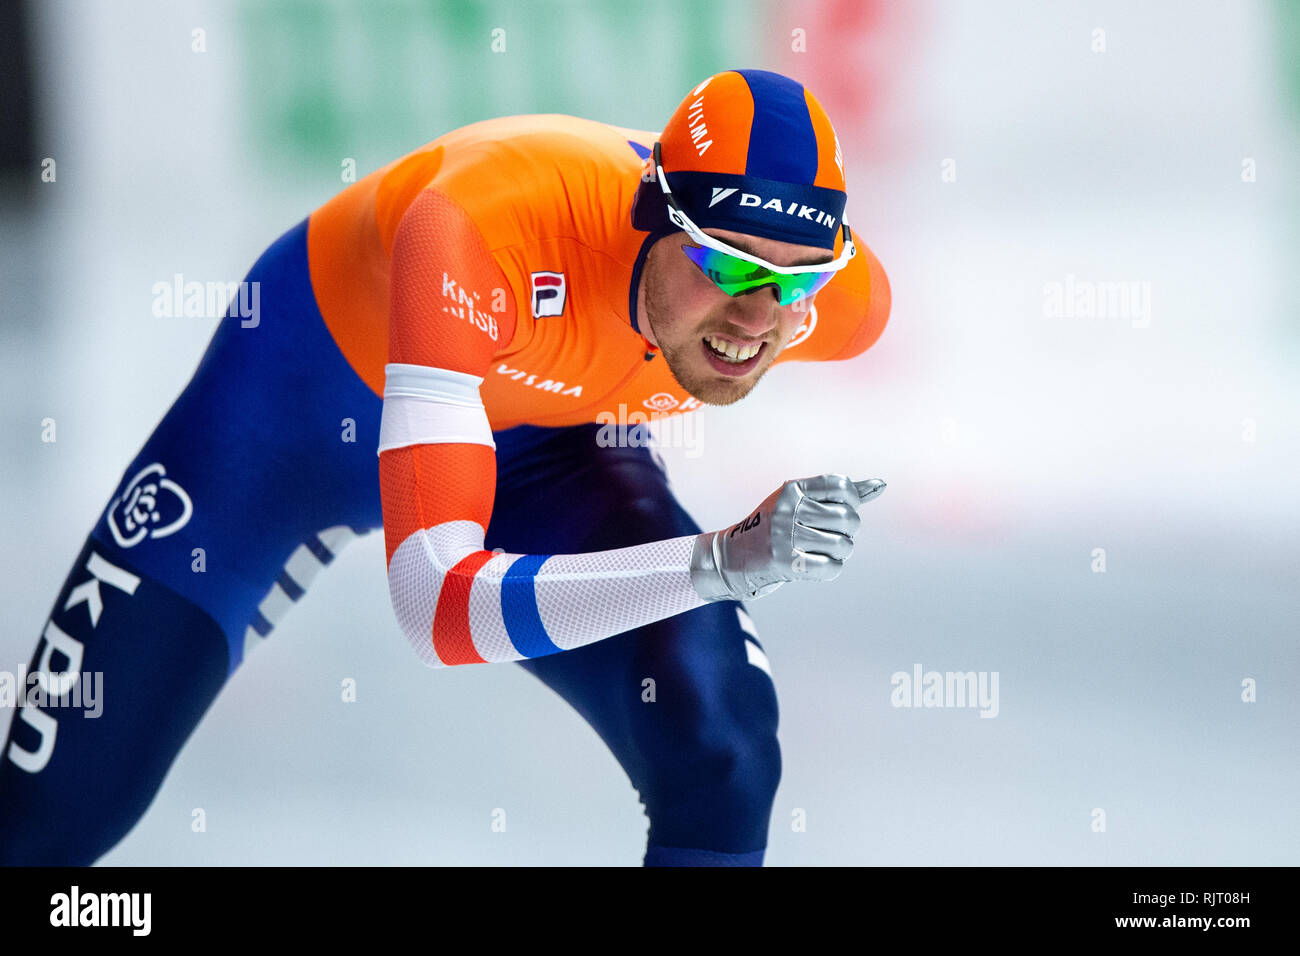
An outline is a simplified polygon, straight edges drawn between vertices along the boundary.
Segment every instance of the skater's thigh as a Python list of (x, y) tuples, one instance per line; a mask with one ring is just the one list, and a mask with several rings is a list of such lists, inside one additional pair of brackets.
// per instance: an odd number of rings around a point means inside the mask
[(42, 629), (27, 669), (37, 680), (25, 690), (0, 757), (0, 863), (87, 864), (116, 844), (144, 813), (180, 749), (241, 659), (247, 642), (260, 640), (347, 538), (381, 524), (375, 458), (380, 400), (356, 378), (330, 337), (315, 307), (306, 267), (306, 224), (287, 232), (258, 261), (245, 282), (259, 282), (260, 321), (246, 326), (236, 317), (223, 318), (194, 376), (122, 475), (79, 555)]
[(245, 642), (264, 637), (279, 615), (300, 595), (313, 576), (349, 538), (382, 525), (375, 457), (381, 402), (354, 373), (331, 338), (313, 299), (306, 259), (306, 223), (287, 232), (256, 263), (245, 282), (259, 285), (257, 322), (246, 322), (236, 313), (223, 319), (193, 377), (124, 474), (91, 536), (111, 556), (130, 563), (212, 615), (229, 643), (229, 670), (240, 663)]

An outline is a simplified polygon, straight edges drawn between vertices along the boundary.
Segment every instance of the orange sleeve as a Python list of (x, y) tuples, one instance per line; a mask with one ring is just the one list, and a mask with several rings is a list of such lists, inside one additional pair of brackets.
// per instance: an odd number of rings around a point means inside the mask
[(878, 340), (887, 322), (891, 303), (889, 282), (881, 265), (870, 249), (858, 241), (857, 252), (846, 268), (814, 296), (812, 313), (804, 322), (814, 324), (805, 341), (789, 346), (778, 356), (777, 361), (833, 361), (851, 358), (863, 352)]
[[(862, 353), (879, 339), (888, 320), (891, 304), (890, 286), (883, 268), (874, 253), (863, 244), (858, 244), (856, 260), (847, 269), (856, 267), (856, 273), (844, 277), (848, 280), (835, 289), (837, 283), (833, 280), (818, 298), (819, 305), (826, 293), (831, 292), (827, 306), (838, 311), (842, 309), (860, 318), (845, 344), (832, 355), (827, 356), (827, 360), (841, 360), (850, 358)], [(865, 273), (867, 282), (863, 282), (860, 277)]]
[[(510, 286), (477, 227), (459, 205), (434, 187), (423, 190), (405, 211), (393, 239), (388, 362), (450, 370), (482, 378), (495, 354), (512, 340), (516, 324), (516, 310)], [(494, 501), (496, 466), (494, 449), (486, 444), (451, 442), (409, 445), (382, 451), (378, 457), (387, 560), (413, 532), (449, 521), (470, 520), (487, 529)]]
[(488, 248), (482, 234), (459, 204), (432, 186), (422, 191), (403, 215), (393, 241), (391, 273), (391, 310), (389, 328), (389, 361), (430, 366), (482, 375), (494, 354), (508, 345), (514, 333), (516, 318), (514, 300), (507, 279)]

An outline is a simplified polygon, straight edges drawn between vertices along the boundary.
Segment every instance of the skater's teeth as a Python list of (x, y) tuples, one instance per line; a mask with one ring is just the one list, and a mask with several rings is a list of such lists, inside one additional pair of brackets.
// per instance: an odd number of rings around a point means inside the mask
[(752, 358), (761, 348), (761, 343), (754, 345), (739, 346), (735, 343), (727, 341), (717, 336), (710, 335), (705, 337), (706, 342), (715, 353), (729, 361), (739, 363)]

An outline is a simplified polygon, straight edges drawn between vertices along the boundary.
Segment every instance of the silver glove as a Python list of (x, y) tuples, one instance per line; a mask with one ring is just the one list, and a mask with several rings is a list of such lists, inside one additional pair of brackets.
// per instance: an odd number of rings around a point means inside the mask
[(861, 524), (857, 507), (879, 495), (887, 485), (880, 478), (855, 482), (841, 474), (829, 474), (786, 482), (743, 520), (723, 530), (698, 535), (693, 546), (690, 573), (695, 591), (707, 601), (740, 600), (764, 596), (787, 582), (799, 580), (828, 581), (838, 576), (853, 549), (853, 539)]

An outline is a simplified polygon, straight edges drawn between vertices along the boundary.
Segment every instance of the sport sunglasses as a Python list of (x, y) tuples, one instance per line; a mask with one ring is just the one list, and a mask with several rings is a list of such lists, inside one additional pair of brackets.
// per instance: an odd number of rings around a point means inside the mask
[(662, 165), (660, 142), (655, 142), (653, 156), (658, 181), (668, 206), (668, 215), (673, 224), (684, 230), (696, 246), (683, 246), (682, 251), (718, 288), (732, 297), (765, 286), (776, 286), (781, 306), (785, 306), (810, 297), (826, 285), (838, 271), (845, 267), (856, 251), (848, 224), (842, 221), (843, 247), (839, 256), (832, 262), (800, 266), (778, 266), (743, 251), (704, 233), (683, 211), (672, 194)]

